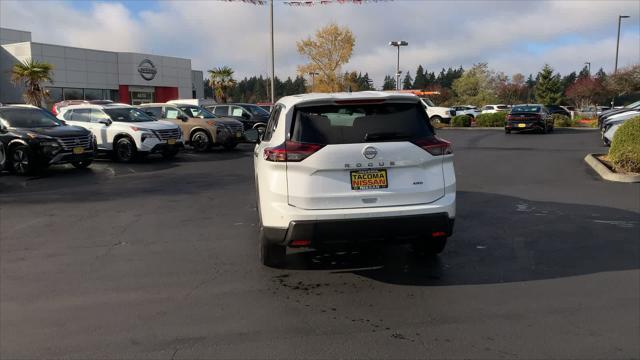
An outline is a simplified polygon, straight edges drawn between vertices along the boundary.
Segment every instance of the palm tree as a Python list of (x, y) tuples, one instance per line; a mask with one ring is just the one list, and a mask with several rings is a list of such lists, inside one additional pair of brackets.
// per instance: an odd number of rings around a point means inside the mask
[(223, 103), (227, 103), (227, 95), (230, 89), (236, 85), (236, 80), (233, 79), (234, 72), (229, 66), (224, 66), (208, 70), (211, 80), (211, 84), (214, 90), (214, 93), (217, 100)]
[(25, 86), (23, 95), (26, 102), (29, 104), (36, 106), (42, 106), (43, 102), (48, 95), (42, 84), (44, 81), (53, 82), (52, 75), (53, 65), (46, 62), (41, 62), (31, 59), (23, 62), (16, 63), (13, 67), (11, 73), (11, 82), (18, 85), (24, 82)]

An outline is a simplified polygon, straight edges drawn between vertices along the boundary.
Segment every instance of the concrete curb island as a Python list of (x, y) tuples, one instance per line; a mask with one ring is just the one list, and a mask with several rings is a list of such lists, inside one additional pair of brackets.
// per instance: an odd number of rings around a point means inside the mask
[(640, 182), (640, 174), (634, 175), (622, 174), (616, 173), (612, 171), (595, 157), (602, 154), (588, 154), (584, 159), (587, 164), (588, 164), (603, 178), (610, 181), (632, 183)]

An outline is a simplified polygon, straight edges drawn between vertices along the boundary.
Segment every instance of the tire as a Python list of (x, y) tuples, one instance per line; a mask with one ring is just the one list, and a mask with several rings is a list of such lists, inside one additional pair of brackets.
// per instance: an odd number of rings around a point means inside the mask
[(203, 152), (209, 150), (211, 147), (211, 141), (208, 135), (205, 131), (201, 130), (197, 130), (191, 135), (190, 142), (191, 147), (193, 147), (196, 152)]
[(162, 157), (165, 159), (171, 159), (175, 157), (178, 153), (179, 152), (179, 148), (177, 147), (173, 147), (169, 149), (162, 152)]
[(225, 150), (233, 150), (239, 144), (235, 142), (230, 142), (232, 143), (225, 143), (223, 146)]
[(123, 162), (128, 163), (133, 161), (136, 157), (137, 153), (137, 149), (135, 144), (130, 138), (126, 137), (122, 137), (117, 140), (113, 147), (113, 155), (115, 160), (119, 162)]
[(430, 119), (431, 124), (435, 125), (436, 124), (441, 124), (442, 122), (442, 118), (440, 116), (434, 115), (436, 116), (432, 116)]
[(71, 163), (75, 168), (80, 169), (85, 169), (91, 165), (93, 160), (82, 160), (84, 161), (73, 162)]
[(266, 130), (266, 125), (258, 125), (254, 127), (257, 131), (259, 135), (260, 136), (264, 134)]
[(10, 153), (10, 170), (15, 173), (19, 175), (27, 175), (31, 174), (35, 172), (36, 168), (35, 160), (33, 154), (28, 146), (22, 145), (18, 145), (13, 147)]
[(511, 132), (511, 130), (510, 129), (506, 129), (505, 127), (505, 132), (506, 134), (510, 134)]
[(447, 237), (438, 237), (436, 238), (428, 238), (421, 241), (416, 241), (412, 243), (412, 247), (413, 251), (419, 254), (424, 254), (429, 255), (438, 254), (442, 252), (446, 246), (447, 241)]

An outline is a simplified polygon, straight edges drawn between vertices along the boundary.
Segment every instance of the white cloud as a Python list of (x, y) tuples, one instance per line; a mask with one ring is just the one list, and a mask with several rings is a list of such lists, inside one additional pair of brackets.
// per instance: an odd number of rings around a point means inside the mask
[[(314, 33), (316, 29), (331, 22), (349, 26), (358, 40), (352, 59), (345, 69), (370, 73), (379, 85), (385, 75), (395, 72), (395, 51), (387, 45), (388, 41), (397, 39), (408, 40), (410, 45), (401, 52), (401, 68), (413, 72), (419, 63), (436, 73), (443, 67), (469, 66), (475, 62), (487, 61), (492, 68), (507, 73), (535, 73), (547, 62), (563, 73), (580, 69), (585, 61), (592, 61), (592, 69), (602, 67), (611, 72), (613, 66), (617, 18), (619, 13), (633, 16), (625, 20), (621, 42), (620, 65), (640, 62), (640, 22), (640, 1), (514, 1), (396, 1), (362, 5), (333, 5), (310, 7), (289, 7), (277, 2), (275, 8), (276, 54), (276, 72), (279, 77), (294, 76), (296, 67), (305, 61), (295, 52), (295, 42)], [(0, 22), (2, 26), (31, 30), (36, 41), (112, 50), (149, 52), (193, 59), (193, 67), (205, 70), (217, 66), (228, 65), (234, 68), (239, 77), (268, 73), (270, 68), (268, 7), (218, 1), (162, 1), (153, 9), (134, 14), (120, 3), (98, 2), (81, 11), (67, 2), (4, 1), (0, 2)]]

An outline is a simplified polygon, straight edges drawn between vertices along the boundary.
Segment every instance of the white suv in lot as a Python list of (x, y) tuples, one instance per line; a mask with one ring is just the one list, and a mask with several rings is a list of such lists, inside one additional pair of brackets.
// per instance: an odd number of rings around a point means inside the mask
[(166, 159), (175, 156), (183, 145), (182, 133), (179, 127), (171, 122), (154, 119), (141, 110), (125, 104), (107, 104), (103, 105), (82, 104), (62, 108), (57, 117), (69, 124), (80, 126), (92, 131), (97, 140), (98, 150), (111, 152), (116, 161), (127, 162), (133, 161), (136, 157), (152, 153), (161, 153)]
[(413, 95), (380, 92), (295, 95), (282, 98), (274, 107), (265, 132), (253, 151), (260, 229), (260, 254), (263, 264), (276, 267), (284, 262), (287, 247), (332, 248), (388, 241), (410, 242), (421, 252), (439, 253), (443, 250), (448, 236), (452, 235), (456, 200), (456, 184), (451, 143), (436, 137), (419, 98)]

